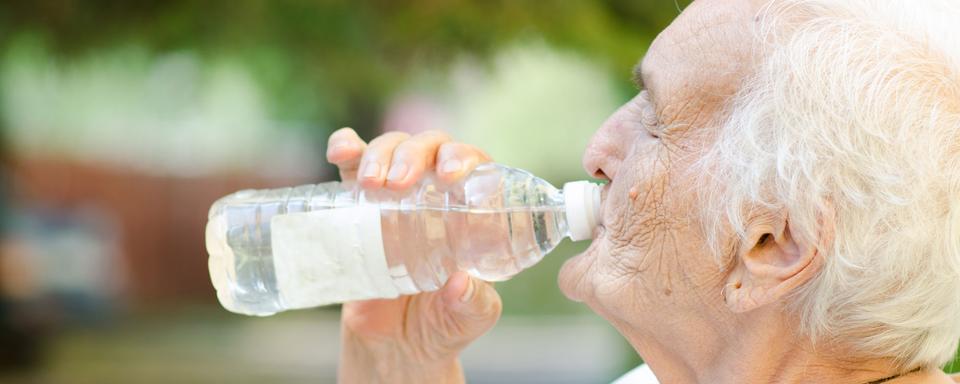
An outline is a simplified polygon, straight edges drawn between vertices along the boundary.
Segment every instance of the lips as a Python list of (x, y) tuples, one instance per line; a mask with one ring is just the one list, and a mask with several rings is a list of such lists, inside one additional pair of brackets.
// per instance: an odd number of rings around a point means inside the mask
[[(604, 216), (605, 209), (604, 209), (612, 182), (613, 181), (609, 181), (601, 188), (600, 195), (600, 216), (598, 225), (597, 229), (603, 229), (605, 224), (604, 223)], [(594, 237), (596, 239), (596, 231)]]

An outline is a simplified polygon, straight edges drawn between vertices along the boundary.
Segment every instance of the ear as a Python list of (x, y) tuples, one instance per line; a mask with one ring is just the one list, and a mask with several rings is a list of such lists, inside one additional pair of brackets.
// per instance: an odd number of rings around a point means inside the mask
[(789, 218), (784, 214), (768, 215), (754, 219), (748, 225), (746, 238), (737, 255), (736, 264), (731, 271), (721, 292), (728, 307), (735, 312), (746, 312), (780, 300), (788, 294), (809, 281), (822, 268), (823, 260), (818, 250), (832, 241), (833, 231), (833, 213), (831, 207), (829, 212), (821, 216), (818, 239), (804, 240), (792, 228)]

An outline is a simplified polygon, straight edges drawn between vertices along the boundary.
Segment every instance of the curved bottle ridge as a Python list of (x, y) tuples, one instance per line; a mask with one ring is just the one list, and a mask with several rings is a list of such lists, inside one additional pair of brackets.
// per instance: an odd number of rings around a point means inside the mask
[(211, 207), (206, 232), (210, 273), (220, 301), (225, 308), (238, 313), (266, 315), (288, 309), (279, 294), (274, 265), (270, 223), (273, 216), (375, 203), (380, 209), (384, 247), (394, 284), (400, 292), (406, 294), (438, 289), (454, 269), (460, 269), (482, 279), (493, 281), (505, 280), (536, 263), (556, 246), (568, 233), (562, 194), (549, 184), (527, 172), (490, 163), (481, 165), (469, 176), (459, 183), (444, 187), (426, 178), (415, 191), (384, 191), (366, 192), (335, 182), (266, 190), (244, 190), (221, 198)]

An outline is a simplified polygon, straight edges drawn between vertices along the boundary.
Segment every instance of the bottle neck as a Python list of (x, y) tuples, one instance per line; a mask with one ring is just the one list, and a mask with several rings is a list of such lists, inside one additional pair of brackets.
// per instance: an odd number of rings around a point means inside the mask
[(600, 186), (586, 181), (578, 181), (565, 184), (563, 189), (564, 203), (566, 214), (566, 223), (569, 229), (570, 238), (574, 241), (591, 239), (595, 228), (599, 225), (600, 209), (601, 204), (600, 197)]

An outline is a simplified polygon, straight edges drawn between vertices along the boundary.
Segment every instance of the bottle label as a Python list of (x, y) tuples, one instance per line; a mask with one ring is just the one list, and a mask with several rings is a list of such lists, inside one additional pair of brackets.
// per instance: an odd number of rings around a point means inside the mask
[(341, 302), (377, 298), (393, 298), (399, 295), (392, 282), (386, 261), (382, 238), (379, 208), (369, 206), (355, 206), (273, 216), (271, 220), (271, 240), (274, 264), (279, 294), (286, 308), (305, 308)]

